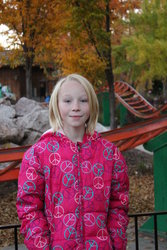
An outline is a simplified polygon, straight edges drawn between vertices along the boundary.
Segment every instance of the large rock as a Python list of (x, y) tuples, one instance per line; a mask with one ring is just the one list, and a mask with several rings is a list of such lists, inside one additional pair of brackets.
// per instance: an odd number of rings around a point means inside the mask
[(48, 114), (48, 109), (42, 109), (42, 107), (38, 108), (34, 108), (31, 112), (26, 114), (25, 116), (21, 117), (17, 120), (17, 127), (24, 131), (24, 139), (23, 143), (24, 145), (29, 144), (33, 144), (41, 135), (43, 133), (50, 128)]
[(16, 114), (15, 109), (11, 106), (6, 105), (2, 104), (0, 106), (0, 144), (8, 142), (20, 143), (22, 140), (24, 136), (24, 132), (20, 131), (16, 124), (16, 118), (15, 120)]
[(16, 114), (19, 118), (19, 116), (24, 116), (30, 113), (34, 110), (37, 109), (35, 110), (41, 109), (41, 107), (40, 103), (34, 100), (29, 99), (25, 97), (22, 97), (22, 99), (21, 97), (15, 105), (15, 108)]
[(41, 103), (34, 100), (29, 99), (25, 97), (21, 97), (15, 105), (16, 114), (17, 118), (17, 127), (22, 131), (24, 131), (24, 138), (22, 142), (23, 145), (31, 144), (35, 143), (42, 133), (50, 127), (49, 125), (48, 110), (48, 106), (46, 105), (41, 104)]
[(24, 135), (24, 131), (21, 131), (16, 125), (14, 120), (7, 118), (0, 118), (0, 144), (6, 143), (8, 142), (12, 142), (18, 144), (20, 144), (23, 139)]
[(16, 113), (15, 109), (11, 106), (6, 105), (4, 104), (0, 104), (0, 118), (5, 118), (3, 119), (7, 118), (12, 119), (16, 117)]
[(51, 127), (49, 125), (48, 110), (48, 106), (40, 103), (34, 100), (29, 99), (22, 96), (14, 106), (9, 103), (1, 102), (0, 107), (0, 144), (5, 144), (3, 143), (11, 142), (22, 145), (23, 144), (33, 144), (41, 135), (41, 134)]

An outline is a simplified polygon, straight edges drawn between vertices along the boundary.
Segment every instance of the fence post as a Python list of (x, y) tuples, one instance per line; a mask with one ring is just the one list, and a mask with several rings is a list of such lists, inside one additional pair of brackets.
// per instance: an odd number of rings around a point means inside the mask
[[(144, 148), (154, 153), (153, 157), (154, 177), (154, 185), (155, 205), (155, 211), (165, 211), (167, 207), (167, 132), (166, 132), (162, 134), (161, 134), (144, 144)], [(167, 233), (167, 215), (162, 216), (164, 217), (160, 216), (157, 219), (157, 224), (158, 232), (161, 233)], [(142, 231), (151, 231), (151, 233), (154, 229), (154, 222), (153, 218), (151, 218), (139, 229)]]
[(100, 92), (102, 93), (98, 93), (97, 95), (99, 103), (99, 122), (103, 124), (105, 126), (109, 126), (110, 124), (110, 116), (109, 101), (109, 93), (107, 92)]

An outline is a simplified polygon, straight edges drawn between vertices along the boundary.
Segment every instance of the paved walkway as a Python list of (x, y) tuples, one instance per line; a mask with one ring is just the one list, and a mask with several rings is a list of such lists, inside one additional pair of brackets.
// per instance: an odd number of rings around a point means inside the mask
[[(154, 240), (152, 237), (144, 235), (142, 232), (140, 235), (139, 233), (139, 249), (142, 250), (153, 250), (155, 249)], [(161, 250), (167, 250), (167, 239), (159, 238), (158, 245), (158, 249)], [(135, 244), (135, 240), (133, 239), (129, 239), (128, 242), (127, 250), (135, 250), (136, 248)], [(13, 250), (15, 249), (14, 246), (12, 246), (8, 247), (0, 248), (2, 250)], [(20, 244), (18, 248), (18, 250), (27, 250), (27, 248), (22, 244)]]
[[(145, 235), (142, 233), (140, 233), (139, 236), (139, 249), (142, 250), (154, 250), (155, 248), (154, 238), (150, 236), (146, 235)], [(161, 250), (167, 250), (167, 237), (166, 239), (162, 238), (159, 238), (158, 241), (158, 249)], [(136, 249), (135, 240), (136, 239), (130, 240), (129, 238), (128, 243), (127, 250), (134, 250)]]

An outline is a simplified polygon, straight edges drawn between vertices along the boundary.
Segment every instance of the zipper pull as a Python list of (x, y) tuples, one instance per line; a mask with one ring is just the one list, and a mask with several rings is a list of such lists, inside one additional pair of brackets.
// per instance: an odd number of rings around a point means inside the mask
[(81, 150), (81, 148), (79, 144), (77, 142), (77, 146), (79, 153)]

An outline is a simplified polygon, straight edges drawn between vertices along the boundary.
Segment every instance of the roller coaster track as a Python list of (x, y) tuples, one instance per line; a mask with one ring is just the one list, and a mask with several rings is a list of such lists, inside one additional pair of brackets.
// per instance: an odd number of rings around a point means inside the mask
[(153, 106), (141, 95), (130, 85), (127, 83), (122, 81), (118, 81), (114, 83), (114, 85), (115, 93), (116, 97), (120, 103), (121, 103), (132, 113), (136, 116), (140, 117), (141, 118), (148, 119), (160, 116), (163, 111), (167, 110), (167, 104), (164, 105), (158, 109)]
[[(162, 133), (167, 131), (167, 116), (165, 115), (161, 115), (161, 116), (147, 120), (143, 122), (140, 122), (120, 128), (101, 133), (103, 137), (114, 143), (114, 144), (118, 146), (121, 151), (125, 151), (126, 150), (131, 149), (137, 146), (145, 143), (156, 136)], [(22, 159), (25, 152), (30, 146), (30, 145), (26, 146), (22, 146), (13, 148), (5, 149), (0, 149), (0, 164), (9, 162), (9, 165), (0, 170), (0, 182), (2, 182), (12, 180), (17, 180), (18, 177), (20, 164)]]

